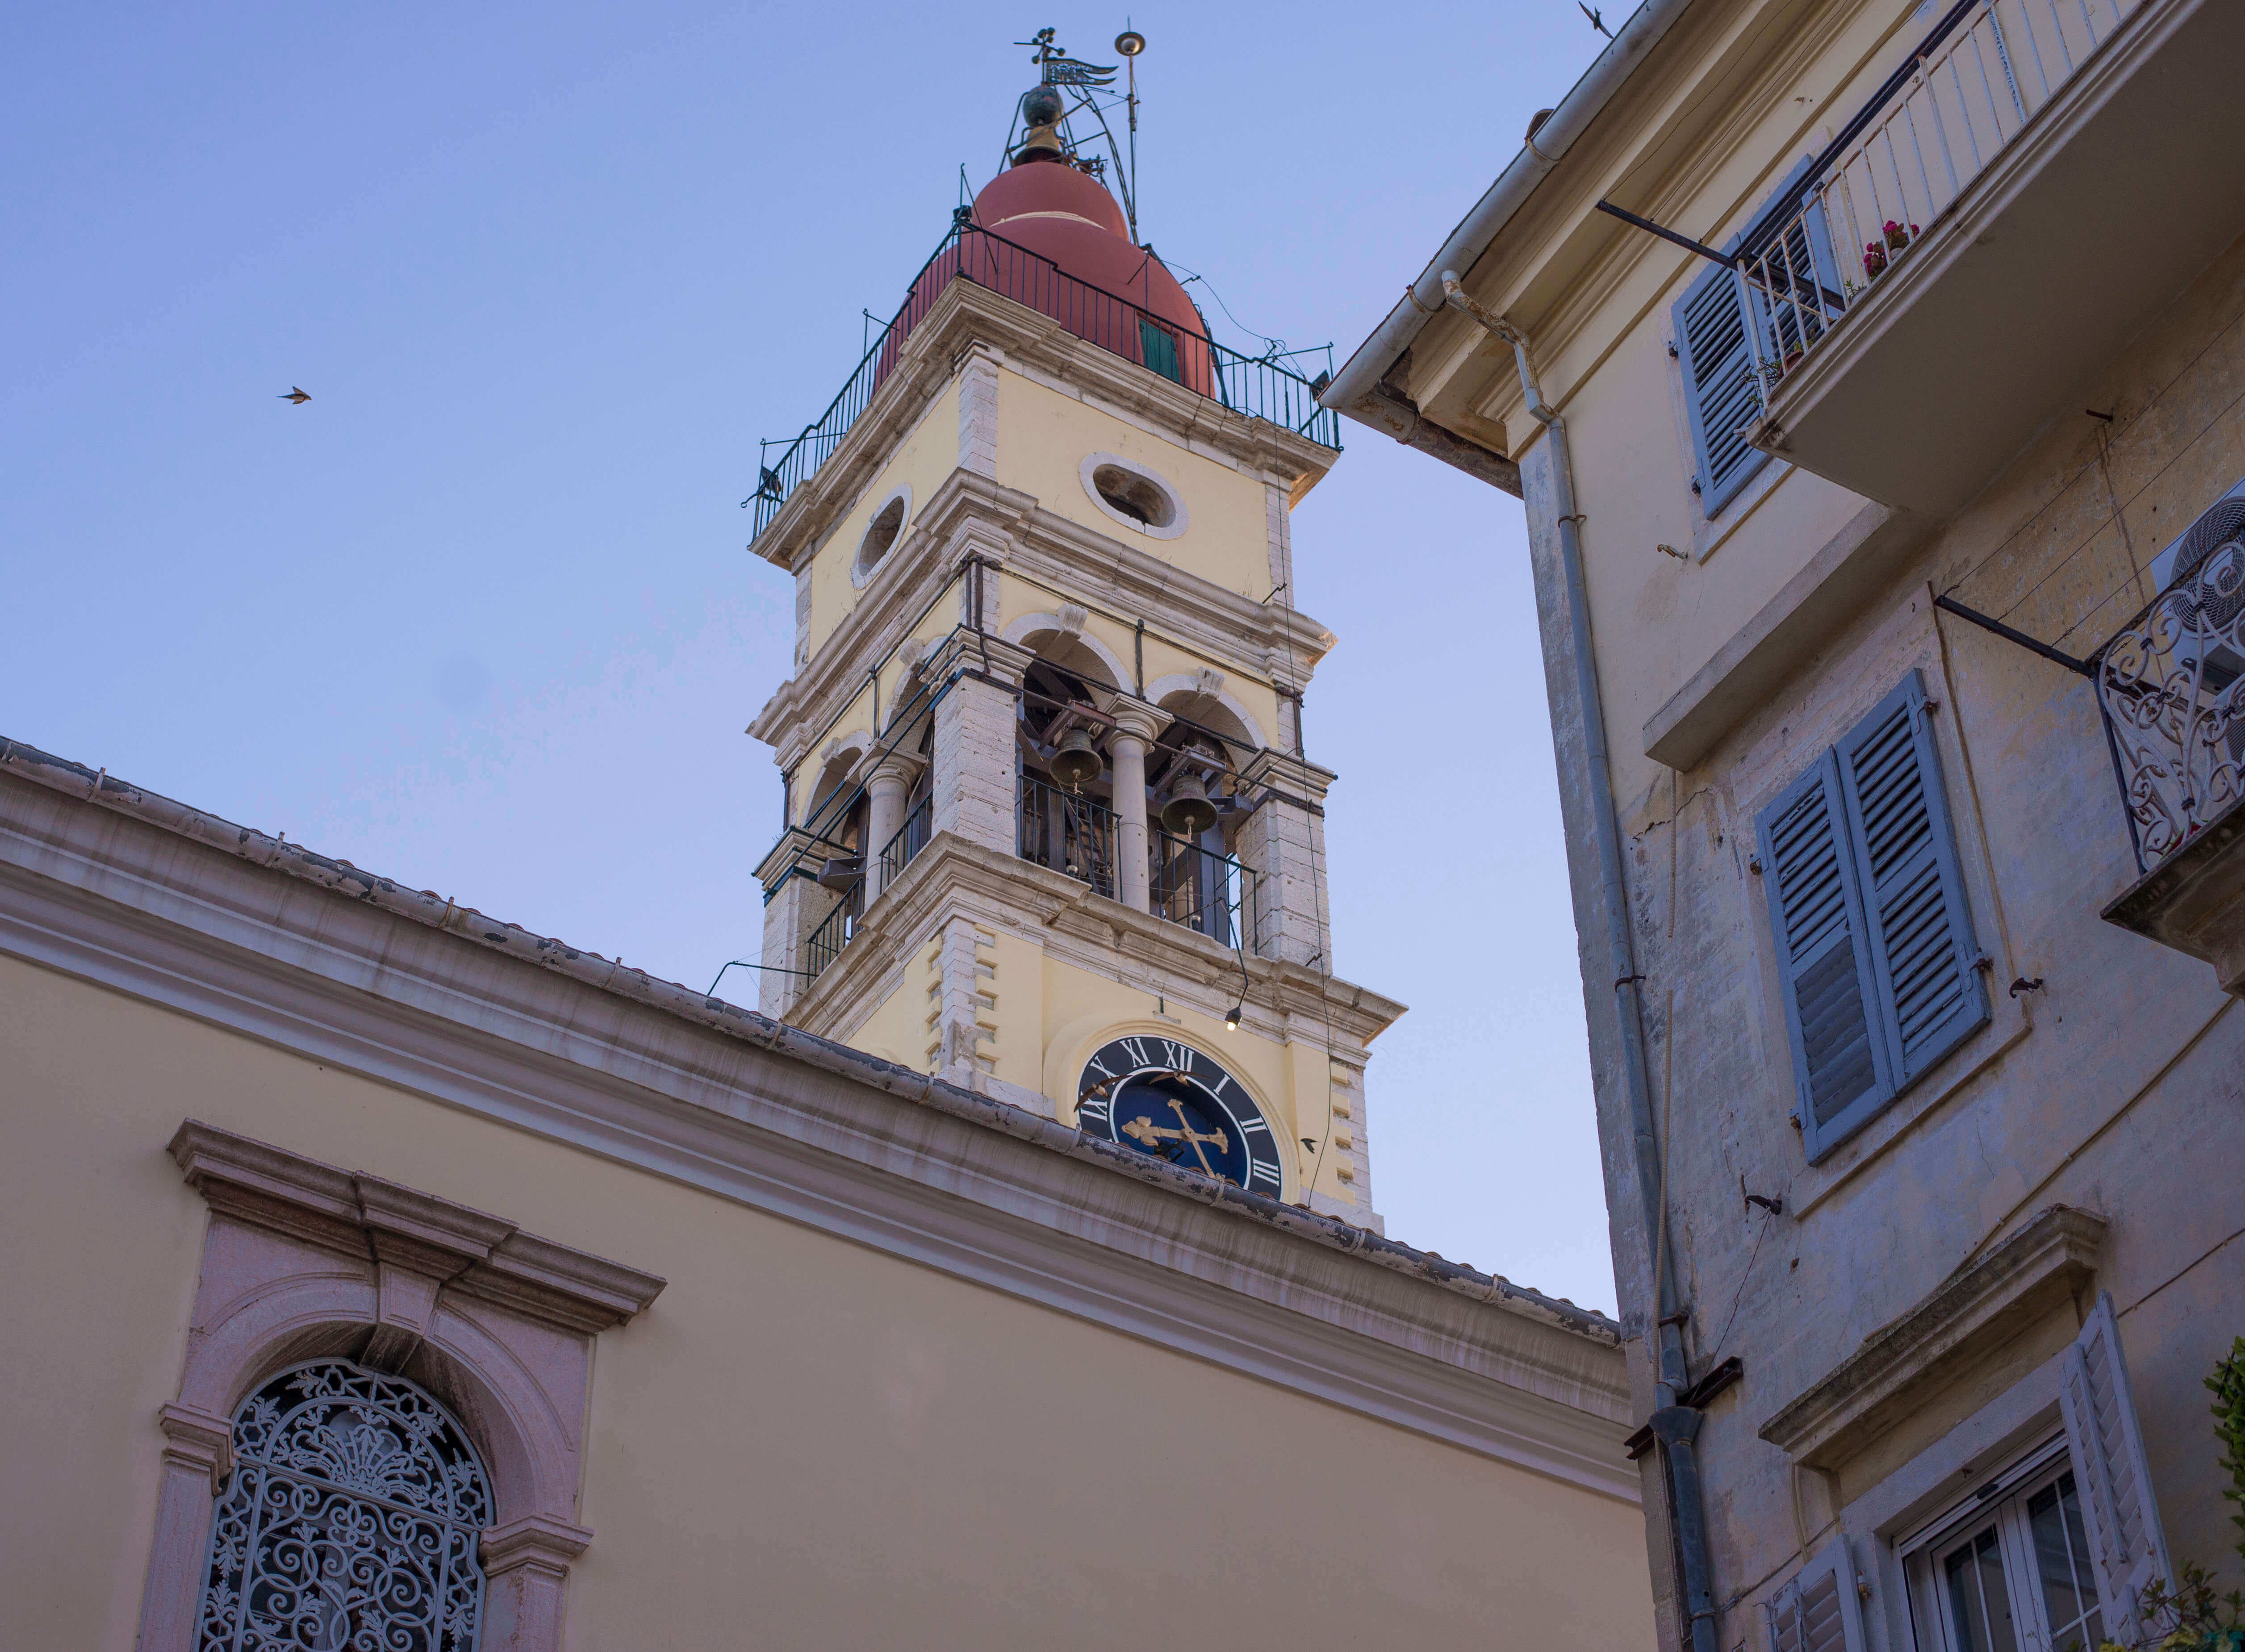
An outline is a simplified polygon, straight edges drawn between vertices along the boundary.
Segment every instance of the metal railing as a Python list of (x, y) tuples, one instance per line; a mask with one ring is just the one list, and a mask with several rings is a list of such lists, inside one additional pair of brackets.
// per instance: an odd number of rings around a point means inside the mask
[(2143, 0), (1960, 0), (1807, 169), (1802, 180), (1758, 221), (1740, 248), (1735, 272), (1742, 301), (1759, 324), (1746, 330), (1765, 396), (1875, 284), (2138, 7)]
[(1116, 854), (1119, 840), (1118, 822), (1111, 808), (1026, 774), (1021, 776), (1018, 795), (1018, 856), (1086, 883), (1096, 893), (1113, 898), (1116, 895)]
[(1213, 938), (1224, 946), (1256, 951), (1253, 874), (1234, 858), (1150, 828), (1150, 906), (1153, 914)]
[(2201, 830), (2245, 794), (2245, 535), (2221, 543), (2174, 581), (2099, 650), (2094, 659), (2096, 689), (2140, 871), (2147, 872), (2185, 846)]
[(865, 883), (862, 877), (846, 890), (831, 913), (813, 929), (805, 942), (804, 969), (807, 975), (816, 977), (835, 961), (855, 936), (864, 909)]
[(880, 888), (885, 891), (915, 856), (926, 846), (931, 834), (933, 800), (931, 793), (908, 812), (901, 826), (882, 849), (878, 860)]
[(911, 283), (907, 297), (823, 414), (794, 437), (762, 441), (757, 489), (743, 504), (754, 507), (753, 536), (760, 536), (797, 488), (811, 479), (838, 446), (899, 357), (905, 339), (953, 280), (967, 280), (1051, 316), (1070, 332), (1238, 411), (1282, 426), (1339, 452), (1339, 415), (1319, 406), (1312, 384), (1268, 357), (1248, 357), (1123, 297), (1067, 275), (1049, 261), (961, 217), (953, 227)]

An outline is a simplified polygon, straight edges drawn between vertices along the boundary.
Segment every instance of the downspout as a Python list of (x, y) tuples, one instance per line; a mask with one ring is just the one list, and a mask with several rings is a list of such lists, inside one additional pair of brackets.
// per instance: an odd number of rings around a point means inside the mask
[(1446, 301), (1440, 273), (1469, 269), (1689, 5), (1692, 0), (1645, 0), (1547, 118), (1533, 127), (1523, 148), (1462, 221), (1380, 325), (1350, 357), (1319, 399), (1321, 404), (1455, 464), (1457, 460), (1430, 442), (1413, 440), (1415, 432), (1430, 428), (1419, 423), (1418, 409), (1384, 384), (1394, 364), (1414, 342), (1428, 317), (1439, 314)]
[(1660, 1160), (1644, 1050), (1640, 983), (1630, 930), (1620, 833), (1611, 788), (1606, 731), (1590, 637), (1570, 456), (1564, 421), (1543, 399), (1530, 364), (1525, 335), (1466, 295), (1455, 271), (1445, 269), (1440, 278), (1444, 301), (1511, 348), (1528, 411), (1543, 427), (1550, 448), (1556, 514), (1577, 699), (1581, 706), (1610, 956), (1642, 1206), (1648, 1269), (1654, 1276), (1657, 1326), (1656, 1405), (1648, 1424), (1665, 1448), (1671, 1519), (1682, 1567), (1688, 1645), (1696, 1652), (1718, 1652), (1707, 1535), (1694, 1438), (1702, 1414), (1676, 1400), (1690, 1385), (1682, 1343), (1672, 1247), (1662, 1242), (1666, 1221)]

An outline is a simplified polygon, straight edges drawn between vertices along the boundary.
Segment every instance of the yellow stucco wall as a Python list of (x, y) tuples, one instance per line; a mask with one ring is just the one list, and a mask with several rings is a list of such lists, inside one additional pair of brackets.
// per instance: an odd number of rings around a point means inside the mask
[(958, 466), (958, 388), (954, 379), (925, 411), (913, 429), (817, 549), (811, 568), (811, 596), (809, 644), (813, 655), (854, 608), (862, 592), (851, 575), (857, 549), (876, 511), (899, 484), (912, 488), (912, 504), (899, 536), (912, 533), (918, 513)]
[(1563, 1650), (1651, 1646), (1637, 1509), (1482, 1458), (10, 959), (0, 959), (0, 1071), (7, 1073), (9, 1149), (0, 1156), (0, 1239), (7, 1255), (0, 1445), (12, 1492), (0, 1513), (0, 1587), (12, 1647), (128, 1650), (134, 1638), (162, 1440), (154, 1417), (177, 1384), (207, 1212), (163, 1150), (187, 1116), (507, 1217), (538, 1234), (664, 1275), (669, 1285), (650, 1312), (599, 1339), (581, 1519), (597, 1535), (570, 1581), (567, 1642), (580, 1652), (639, 1647), (1485, 1647), (1496, 1641)]
[[(1000, 484), (1032, 493), (1048, 509), (1095, 532), (1114, 538), (1129, 537), (1140, 549), (1258, 602), (1271, 592), (1264, 484), (1059, 391), (1003, 370), (998, 375), (997, 472)], [(1085, 491), (1081, 473), (1082, 461), (1093, 452), (1110, 452), (1142, 464), (1170, 482), (1187, 506), (1189, 527), (1174, 540), (1135, 534), (1102, 511)]]

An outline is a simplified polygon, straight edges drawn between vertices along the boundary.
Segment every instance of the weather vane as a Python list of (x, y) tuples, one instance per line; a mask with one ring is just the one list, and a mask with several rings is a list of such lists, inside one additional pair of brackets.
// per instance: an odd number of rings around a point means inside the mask
[[(1115, 51), (1130, 62), (1129, 85), (1121, 101), (1128, 112), (1128, 162), (1108, 123), (1097, 94), (1113, 89), (1119, 65), (1101, 65), (1070, 57), (1057, 42), (1055, 28), (1041, 28), (1030, 39), (1013, 43), (1032, 48), (1031, 60), (1040, 71), (1040, 88), (1067, 88), (1075, 97), (1073, 105), (1057, 105), (1061, 112), (1050, 123), (1056, 128), (1065, 124), (1069, 115), (1088, 112), (1097, 124), (1111, 156), (1133, 243), (1138, 241), (1136, 194), (1136, 138), (1138, 112), (1134, 60), (1146, 48), (1143, 36), (1129, 28), (1116, 39)], [(1062, 138), (1067, 162), (1097, 177), (1105, 174), (1107, 157), (1078, 157), (1073, 138)], [(1009, 131), (1006, 154), (1013, 155), (1013, 136)], [(1065, 94), (1043, 94), (1055, 100)], [(1045, 124), (1041, 112), (1035, 124)]]

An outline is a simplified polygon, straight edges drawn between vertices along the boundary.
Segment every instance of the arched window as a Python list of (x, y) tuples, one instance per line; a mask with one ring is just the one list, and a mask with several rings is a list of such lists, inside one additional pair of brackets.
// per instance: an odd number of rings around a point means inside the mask
[(196, 1643), (207, 1652), (473, 1652), (480, 1621), (485, 1580), (476, 1556), (479, 1535), (492, 1522), (492, 1499), (484, 1469), (457, 1420), (413, 1383), (331, 1359), (298, 1366), (275, 1377), (244, 1402), (234, 1421), (234, 1465), (218, 1500)]

